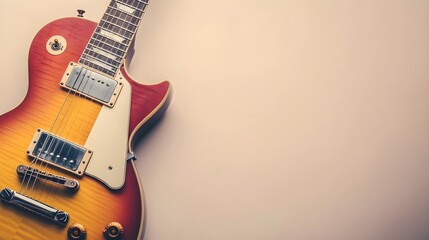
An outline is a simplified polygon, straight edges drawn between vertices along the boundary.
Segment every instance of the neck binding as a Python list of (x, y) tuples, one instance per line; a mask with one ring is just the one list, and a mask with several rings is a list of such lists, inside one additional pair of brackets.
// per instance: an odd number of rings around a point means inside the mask
[(145, 9), (148, 4), (149, 0), (112, 0), (98, 25), (97, 26), (78, 63), (80, 63), (95, 69), (108, 75), (114, 77), (117, 73), (122, 64), (128, 49), (135, 35)]

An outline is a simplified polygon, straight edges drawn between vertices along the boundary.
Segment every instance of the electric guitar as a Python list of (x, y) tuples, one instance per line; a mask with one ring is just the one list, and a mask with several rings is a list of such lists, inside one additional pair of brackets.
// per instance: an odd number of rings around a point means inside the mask
[(139, 136), (163, 114), (169, 103), (171, 89), (168, 81), (153, 85), (144, 85), (132, 80), (126, 69), (127, 53), (132, 46), (134, 37), (149, 0), (112, 0), (98, 24), (79, 17), (59, 19), (43, 27), (34, 38), (29, 53), (29, 88), (25, 99), (19, 106), (0, 117), (0, 239), (47, 239), (51, 240), (82, 239), (96, 240), (109, 239), (141, 239), (144, 220), (144, 200), (134, 162), (133, 146)]

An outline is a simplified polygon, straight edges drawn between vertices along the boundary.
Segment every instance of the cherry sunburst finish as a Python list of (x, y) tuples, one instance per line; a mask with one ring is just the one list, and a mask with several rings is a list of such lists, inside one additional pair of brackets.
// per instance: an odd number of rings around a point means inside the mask
[[(159, 118), (168, 106), (170, 95), (170, 83), (164, 82), (154, 85), (143, 85), (133, 80), (129, 75), (124, 65), (126, 53), (138, 27), (146, 2), (141, 0), (113, 0), (99, 24), (80, 18), (66, 18), (54, 21), (42, 28), (33, 40), (29, 53), (29, 89), (23, 102), (16, 108), (0, 116), (0, 190), (4, 188), (11, 189), (39, 203), (69, 213), (69, 218), (66, 224), (58, 224), (24, 207), (4, 201), (0, 202), (0, 239), (87, 239), (91, 240), (114, 239), (121, 239), (120, 235), (115, 238), (115, 230), (108, 236), (109, 232), (103, 233), (109, 223), (118, 223), (123, 227), (124, 233), (123, 239), (141, 239), (144, 222), (144, 200), (138, 176), (132, 160), (126, 160), (127, 154), (132, 153), (134, 143), (140, 134)], [(42, 161), (37, 161), (28, 154), (28, 147), (34, 139), (34, 135), (37, 129), (42, 129), (77, 145), (86, 147), (90, 138), (101, 141), (114, 143), (118, 140), (115, 135), (110, 134), (111, 130), (125, 124), (126, 148), (95, 149), (86, 171), (80, 176)], [(87, 68), (104, 76), (112, 78), (119, 76), (125, 81), (123, 90), (117, 95), (118, 101), (113, 107), (103, 104), (87, 95), (66, 89), (59, 84), (69, 66), (74, 63), (80, 63)], [(21, 164), (55, 175), (78, 180), (81, 185), (77, 191), (73, 192), (44, 179), (28, 176), (26, 180), (17, 176), (16, 168)], [(124, 179), (118, 178), (121, 184), (112, 187), (109, 181), (97, 175), (97, 166), (104, 166), (103, 161), (124, 161)], [(129, 106), (126, 124), (121, 118), (108, 120), (112, 123), (101, 131), (97, 131), (99, 122), (107, 121), (104, 114), (122, 107), (120, 101)], [(60, 55), (47, 52), (49, 39), (54, 36), (62, 36), (67, 44)], [(117, 152), (123, 159), (96, 159), (103, 150), (113, 157)], [(75, 228), (73, 233), (68, 232), (71, 224), (81, 224), (86, 232), (86, 238)], [(123, 39), (123, 52), (115, 51), (114, 46), (121, 44)], [(111, 66), (112, 55), (118, 64)], [(109, 169), (101, 169), (107, 173), (113, 168), (109, 164)], [(122, 29), (129, 29), (130, 34), (124, 34)]]

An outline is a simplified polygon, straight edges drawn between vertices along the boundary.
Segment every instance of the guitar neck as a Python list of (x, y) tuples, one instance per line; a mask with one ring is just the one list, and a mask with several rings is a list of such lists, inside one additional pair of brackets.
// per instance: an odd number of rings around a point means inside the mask
[(117, 74), (125, 58), (127, 52), (131, 44), (139, 25), (145, 9), (148, 4), (149, 0), (112, 0), (95, 30), (79, 60), (80, 63), (113, 77)]

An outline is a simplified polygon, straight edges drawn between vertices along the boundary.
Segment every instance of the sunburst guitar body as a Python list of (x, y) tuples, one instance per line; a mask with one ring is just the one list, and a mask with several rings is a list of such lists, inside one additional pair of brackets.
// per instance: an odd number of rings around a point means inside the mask
[(138, 137), (161, 116), (168, 106), (171, 85), (167, 82), (151, 85), (143, 85), (133, 80), (126, 71), (124, 63), (146, 4), (143, 0), (111, 1), (101, 21), (97, 23), (80, 18), (66, 18), (54, 21), (42, 28), (33, 40), (29, 53), (29, 89), (23, 102), (16, 108), (0, 116), (0, 239), (48, 239), (52, 240), (63, 239), (129, 239), (133, 240), (142, 238), (144, 220), (144, 199), (134, 163), (133, 146)]

